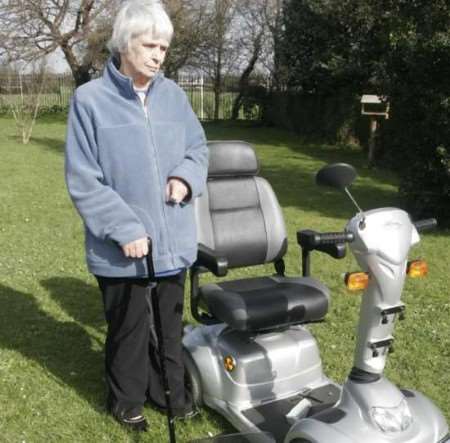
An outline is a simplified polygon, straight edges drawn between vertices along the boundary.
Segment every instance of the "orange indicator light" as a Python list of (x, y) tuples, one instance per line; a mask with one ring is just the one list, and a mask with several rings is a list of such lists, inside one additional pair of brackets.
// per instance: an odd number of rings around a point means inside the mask
[(423, 260), (416, 260), (408, 262), (407, 269), (407, 273), (410, 277), (415, 278), (419, 278), (427, 276), (428, 272), (428, 267), (427, 263)]
[(226, 356), (224, 359), (224, 365), (225, 369), (229, 372), (232, 372), (235, 368), (236, 367), (236, 363), (233, 357), (231, 356)]
[(350, 291), (357, 291), (366, 289), (369, 283), (369, 277), (368, 273), (362, 272), (356, 272), (352, 273), (347, 273), (345, 276), (345, 283), (347, 287)]

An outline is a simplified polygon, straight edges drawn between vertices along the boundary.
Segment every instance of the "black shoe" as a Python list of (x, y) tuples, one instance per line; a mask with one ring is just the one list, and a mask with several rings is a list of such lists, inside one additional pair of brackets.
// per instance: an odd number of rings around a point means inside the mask
[(125, 427), (132, 430), (139, 432), (146, 432), (149, 427), (148, 422), (142, 414), (142, 407), (137, 406), (130, 408), (123, 409), (123, 405), (120, 405), (115, 402), (110, 392), (109, 392), (107, 396), (106, 403), (106, 410), (113, 416), (116, 421)]
[[(198, 409), (189, 401), (185, 406), (181, 408), (172, 408), (172, 414), (173, 418), (180, 420), (187, 420), (195, 416), (199, 413)], [(166, 414), (167, 410), (166, 406), (158, 404), (150, 399), (147, 400), (153, 408), (157, 410), (161, 413)]]
[(127, 417), (123, 415), (114, 415), (114, 417), (119, 423), (125, 427), (134, 431), (140, 432), (144, 432), (148, 431), (149, 426), (147, 421), (143, 415), (139, 415), (131, 418)]
[(173, 417), (178, 420), (188, 420), (192, 418), (198, 414), (199, 412), (192, 404), (188, 404), (190, 405), (187, 405), (183, 408), (174, 408), (172, 412), (173, 412)]

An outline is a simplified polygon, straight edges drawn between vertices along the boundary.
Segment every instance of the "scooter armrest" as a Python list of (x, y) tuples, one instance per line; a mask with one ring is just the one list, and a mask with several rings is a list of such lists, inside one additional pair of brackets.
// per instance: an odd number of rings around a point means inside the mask
[(210, 248), (200, 243), (198, 246), (198, 255), (194, 267), (203, 267), (207, 269), (215, 275), (219, 277), (222, 277), (226, 275), (228, 271), (228, 261), (226, 257), (221, 253)]

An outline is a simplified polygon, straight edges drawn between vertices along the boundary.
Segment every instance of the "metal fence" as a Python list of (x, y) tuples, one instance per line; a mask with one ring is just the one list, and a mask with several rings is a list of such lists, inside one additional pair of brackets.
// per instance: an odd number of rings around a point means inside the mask
[(26, 97), (39, 95), (39, 101), (42, 108), (59, 108), (63, 109), (68, 107), (74, 88), (74, 83), (71, 75), (46, 75), (43, 82), (39, 76), (35, 75), (15, 75), (0, 75), (0, 107), (4, 108), (12, 105), (21, 99), (22, 96)]
[[(43, 84), (40, 78), (34, 75), (0, 75), (0, 110), (5, 112), (25, 96), (37, 95), (41, 83), (42, 87), (39, 97), (40, 108), (44, 111), (57, 111), (67, 109), (75, 87), (72, 75), (46, 75)], [(200, 120), (210, 120), (214, 118), (214, 91), (212, 82), (207, 80), (203, 75), (180, 75), (176, 81), (185, 91), (191, 103), (192, 108)], [(219, 108), (219, 119), (230, 119), (234, 101), (238, 93), (237, 80), (226, 78), (220, 95)], [(257, 108), (252, 112), (240, 111), (239, 118), (244, 119), (256, 119), (259, 113)]]

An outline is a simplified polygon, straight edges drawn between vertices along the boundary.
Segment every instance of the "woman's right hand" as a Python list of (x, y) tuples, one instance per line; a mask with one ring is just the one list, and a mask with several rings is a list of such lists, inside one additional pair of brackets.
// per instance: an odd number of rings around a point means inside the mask
[(126, 257), (135, 258), (141, 258), (147, 255), (149, 251), (148, 238), (144, 237), (131, 242), (124, 245), (122, 247), (123, 252)]

